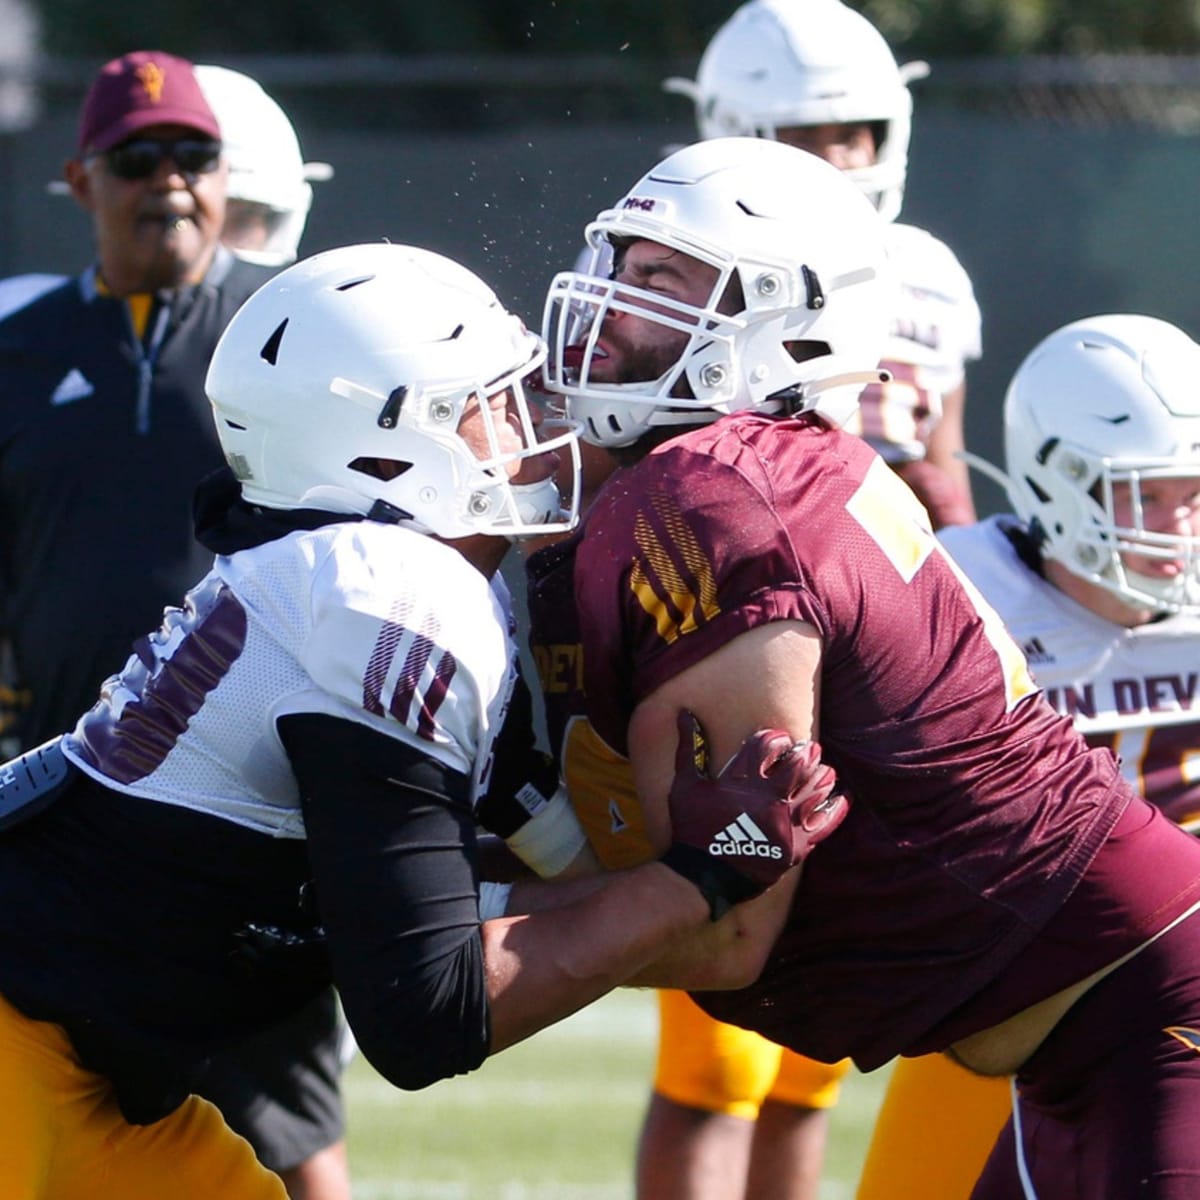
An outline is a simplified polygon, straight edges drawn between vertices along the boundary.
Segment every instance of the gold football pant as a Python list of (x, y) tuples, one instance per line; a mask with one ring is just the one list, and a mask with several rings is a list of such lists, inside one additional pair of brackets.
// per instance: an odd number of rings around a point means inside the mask
[(0, 1195), (6, 1200), (250, 1200), (287, 1200), (281, 1180), (258, 1163), (249, 1144), (228, 1128), (216, 1107), (194, 1095), (166, 1118), (149, 1126), (130, 1125), (122, 1116), (110, 1081), (83, 1068), (66, 1033), (57, 1025), (29, 1020), (0, 997), (0, 1107), (5, 1131), (0, 1143)]
[(836, 1104), (841, 1080), (851, 1065), (848, 1060), (833, 1064), (820, 1063), (789, 1051), (757, 1034), (715, 1020), (703, 1012), (684, 991), (659, 991), (660, 1032), (654, 1091), (677, 1104), (754, 1121), (762, 1104), (768, 1099), (798, 1107), (824, 1109)]
[(899, 1059), (892, 1073), (869, 1147), (856, 1200), (967, 1200), (996, 1140), (1012, 1111), (1008, 1077), (987, 1078), (972, 1074), (943, 1055)]

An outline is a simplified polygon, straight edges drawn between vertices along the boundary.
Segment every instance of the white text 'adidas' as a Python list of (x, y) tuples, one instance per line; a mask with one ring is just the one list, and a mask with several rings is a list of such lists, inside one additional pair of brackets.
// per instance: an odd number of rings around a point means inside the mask
[(781, 859), (783, 852), (781, 848), (772, 844), (759, 827), (747, 814), (743, 813), (714, 836), (708, 848), (710, 854), (720, 856), (745, 856)]

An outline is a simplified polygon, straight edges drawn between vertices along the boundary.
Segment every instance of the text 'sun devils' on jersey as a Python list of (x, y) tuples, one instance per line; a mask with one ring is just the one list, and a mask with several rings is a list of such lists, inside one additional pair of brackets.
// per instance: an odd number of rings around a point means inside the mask
[(1078, 604), (1023, 561), (1012, 539), (1019, 534), (1014, 516), (991, 517), (977, 526), (946, 529), (939, 536), (950, 552), (999, 612), (1023, 651), (1046, 698), (1057, 711), (1070, 718), (1091, 744), (1111, 747), (1127, 780), (1178, 823), (1200, 816), (1200, 668), (1194, 652), (1200, 644), (1200, 618), (1175, 614), (1131, 628), (1120, 627)]

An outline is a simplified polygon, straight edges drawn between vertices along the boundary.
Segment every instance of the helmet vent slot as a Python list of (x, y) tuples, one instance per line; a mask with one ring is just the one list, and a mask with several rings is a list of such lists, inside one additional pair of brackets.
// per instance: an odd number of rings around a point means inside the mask
[(335, 290), (339, 292), (346, 292), (358, 286), (375, 278), (374, 274), (369, 274), (349, 280), (337, 286)]
[(1044, 466), (1050, 455), (1054, 450), (1058, 444), (1060, 439), (1053, 437), (1048, 439), (1039, 447), (1035, 457), (1038, 464)]
[(828, 342), (816, 340), (795, 339), (784, 342), (783, 347), (791, 359), (798, 363), (807, 361), (832, 354), (832, 348)]
[(260, 352), (260, 357), (273, 367), (277, 364), (278, 355), (283, 335), (288, 325), (288, 319), (285, 319), (274, 331), (264, 344)]
[(1039, 486), (1037, 482), (1028, 476), (1025, 476), (1025, 483), (1035, 495), (1040, 503), (1045, 504), (1051, 502), (1051, 497), (1044, 489)]

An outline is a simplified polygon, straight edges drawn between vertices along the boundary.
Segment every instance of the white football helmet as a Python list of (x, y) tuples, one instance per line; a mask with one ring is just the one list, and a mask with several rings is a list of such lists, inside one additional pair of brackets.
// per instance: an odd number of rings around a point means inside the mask
[[(214, 351), (205, 383), (223, 450), (248, 502), (270, 507), (367, 514), (381, 501), (374, 514), (447, 539), (481, 533), (513, 537), (569, 530), (577, 513), (579, 489), (565, 509), (553, 478), (529, 485), (511, 485), (508, 466), (549, 451), (569, 452), (578, 478), (578, 429), (563, 421), (555, 435), (540, 443), (521, 382), (545, 359), (544, 342), (501, 306), (491, 289), (466, 268), (440, 255), (414, 247), (380, 243), (339, 248), (300, 261), (264, 284), (235, 314)], [(496, 434), (507, 417), (491, 413), (486, 398), (510, 389), (519, 419), (520, 450), (503, 450)], [(480, 460), (457, 430), (470, 400), (479, 400), (493, 454)]]
[[(1141, 519), (1141, 485), (1158, 479), (1196, 477), (1200, 489), (1200, 346), (1174, 325), (1148, 316), (1120, 314), (1091, 317), (1062, 327), (1039, 343), (1017, 368), (1004, 400), (1006, 475), (983, 467), (1004, 486), (1016, 512), (1040, 540), (1042, 552), (1077, 575), (1112, 592), (1132, 606), (1161, 612), (1200, 611), (1200, 538), (1146, 530)], [(1136, 574), (1123, 565), (1122, 552), (1183, 562), (1183, 570), (1171, 579)], [(1132, 524), (1118, 524), (1112, 499), (1115, 484), (1129, 484), (1133, 513)]]
[(231, 69), (212, 65), (196, 65), (195, 76), (221, 128), (224, 154), (229, 166), (226, 193), (232, 215), (237, 203), (259, 207), (269, 235), (261, 246), (253, 247), (230, 244), (240, 258), (267, 265), (282, 266), (295, 260), (312, 201), (311, 182), (331, 179), (334, 169), (325, 162), (304, 162), (295, 130), (283, 110), (254, 79)]
[(866, 18), (837, 0), (749, 0), (713, 35), (702, 56), (695, 81), (675, 78), (664, 81), (664, 89), (686, 95), (694, 101), (699, 135), (704, 139), (734, 135), (775, 139), (780, 128), (866, 122), (878, 126), (875, 165), (847, 172), (887, 220), (896, 219), (902, 204), (911, 127), (912, 100), (907, 83), (928, 74), (928, 65), (919, 61), (900, 67), (882, 36)]
[[(562, 272), (551, 281), (542, 328), (550, 349), (545, 372), (547, 390), (566, 396), (570, 415), (583, 422), (583, 439), (610, 448), (633, 444), (652, 426), (704, 423), (739, 409), (795, 413), (816, 409), (834, 423), (846, 419), (864, 383), (880, 381), (879, 360), (896, 300), (895, 281), (888, 267), (884, 223), (846, 176), (815, 156), (779, 143), (749, 138), (728, 138), (696, 143), (674, 153), (643, 177), (615, 208), (599, 213), (584, 235), (595, 254), (592, 273)], [(608, 313), (628, 313), (688, 334), (687, 344), (673, 366), (657, 379), (613, 384), (592, 379), (592, 367)], [(604, 276), (603, 259), (609, 244), (648, 240), (715, 267), (716, 280), (707, 301), (694, 307)], [(741, 293), (741, 309), (727, 314), (719, 308), (729, 286)]]

